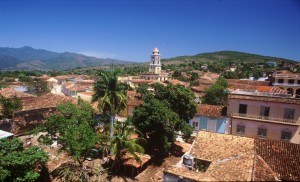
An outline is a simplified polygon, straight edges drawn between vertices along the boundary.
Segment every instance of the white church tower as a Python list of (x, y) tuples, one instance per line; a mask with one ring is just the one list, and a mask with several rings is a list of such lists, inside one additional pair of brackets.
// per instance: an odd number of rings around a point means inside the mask
[(154, 74), (161, 74), (161, 67), (160, 54), (158, 48), (154, 48), (151, 55), (151, 59), (149, 65), (149, 73)]
[(162, 81), (168, 80), (168, 74), (161, 70), (161, 66), (160, 53), (157, 47), (152, 50), (151, 59), (149, 62), (149, 72), (147, 73), (140, 74), (140, 78), (146, 80), (156, 80), (164, 82)]

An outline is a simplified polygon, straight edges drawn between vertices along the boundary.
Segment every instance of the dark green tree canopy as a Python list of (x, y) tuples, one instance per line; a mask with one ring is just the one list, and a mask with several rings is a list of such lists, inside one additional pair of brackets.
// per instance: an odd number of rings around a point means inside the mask
[(126, 108), (126, 98), (127, 92), (126, 92), (129, 88), (128, 84), (118, 82), (118, 75), (121, 71), (117, 69), (118, 70), (110, 71), (102, 71), (97, 74), (100, 76), (100, 80), (95, 83), (94, 88), (95, 93), (93, 96), (93, 101), (99, 101), (99, 103), (98, 108), (104, 113), (109, 113), (116, 114), (121, 110), (125, 108)]
[(175, 112), (172, 111), (166, 104), (156, 99), (153, 98), (146, 101), (144, 105), (139, 105), (134, 111), (132, 122), (137, 128), (144, 136), (148, 136), (147, 141), (148, 150), (152, 150), (157, 149), (164, 153), (168, 151), (175, 139), (175, 133), (174, 133), (176, 125), (182, 121)]
[(228, 86), (228, 83), (226, 79), (222, 77), (220, 77), (217, 81), (216, 83), (209, 87), (204, 91), (205, 95), (203, 98), (203, 103), (207, 104), (216, 105), (227, 105), (228, 95), (228, 91), (226, 90)]
[(74, 159), (76, 161), (81, 165), (84, 160), (85, 155), (93, 148), (94, 148), (99, 139), (95, 127), (97, 123), (95, 119), (95, 112), (91, 105), (80, 99), (79, 99), (77, 105), (70, 103), (66, 103), (60, 104), (57, 108), (58, 113), (54, 114), (47, 118), (47, 120), (42, 128), (43, 131), (47, 131), (49, 135), (46, 136), (44, 140), (46, 142), (51, 142), (54, 137), (57, 138), (62, 145), (62, 149), (68, 152)]
[(15, 111), (21, 110), (22, 106), (21, 100), (14, 96), (14, 97), (10, 99), (8, 98), (3, 97), (5, 96), (0, 95), (0, 100), (1, 114), (0, 118), (12, 118)]
[(36, 165), (40, 164), (41, 165), (45, 164), (48, 160), (48, 154), (43, 151), (37, 147), (32, 147), (28, 149), (23, 149), (23, 144), (18, 138), (10, 139), (1, 139), (0, 142), (0, 181), (33, 181), (37, 179), (40, 175), (35, 169)]
[(180, 85), (176, 85), (174, 86), (170, 84), (166, 86), (164, 86), (161, 84), (157, 84), (153, 85), (154, 89), (155, 89), (154, 94), (154, 98), (155, 98), (163, 102), (168, 103), (168, 107), (173, 111), (178, 114), (179, 118), (185, 120), (186, 122), (190, 119), (192, 119), (197, 111), (197, 105), (194, 100), (195, 98), (194, 93), (189, 89), (185, 88), (185, 87)]

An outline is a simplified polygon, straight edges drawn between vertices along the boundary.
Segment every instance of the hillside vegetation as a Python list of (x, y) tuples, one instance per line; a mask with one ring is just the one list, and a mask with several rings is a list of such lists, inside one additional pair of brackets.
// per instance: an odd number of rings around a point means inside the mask
[(297, 61), (287, 59), (268, 56), (264, 56), (260, 55), (241, 52), (233, 51), (220, 51), (216, 52), (208, 53), (203, 53), (192, 56), (181, 56), (173, 58), (167, 59), (162, 59), (163, 64), (175, 64), (195, 62), (205, 63), (210, 62), (228, 62), (237, 64), (239, 63), (246, 62), (259, 63), (263, 63), (269, 61), (274, 61), (278, 63), (282, 62), (283, 61), (287, 63), (294, 63)]

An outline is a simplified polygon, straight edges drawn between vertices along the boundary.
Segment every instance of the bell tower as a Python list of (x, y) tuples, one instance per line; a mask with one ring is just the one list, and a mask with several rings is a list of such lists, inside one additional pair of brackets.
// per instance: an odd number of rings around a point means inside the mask
[(160, 54), (158, 48), (154, 48), (151, 55), (151, 59), (149, 65), (149, 72), (152, 74), (161, 74), (161, 67)]

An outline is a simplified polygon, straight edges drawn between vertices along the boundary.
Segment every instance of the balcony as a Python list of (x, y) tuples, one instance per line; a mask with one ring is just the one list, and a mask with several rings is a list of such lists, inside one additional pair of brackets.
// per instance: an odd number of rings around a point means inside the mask
[(292, 87), (300, 87), (300, 84), (298, 84), (292, 83), (294, 84), (288, 83), (281, 83), (275, 82), (274, 81), (273, 86), (285, 86), (289, 87), (287, 86)]
[(287, 124), (296, 125), (300, 125), (300, 117), (298, 120), (292, 119), (277, 118), (264, 116), (255, 115), (245, 114), (236, 113), (232, 113), (232, 115), (231, 116), (235, 118), (247, 119), (252, 120), (268, 122), (277, 123)]

